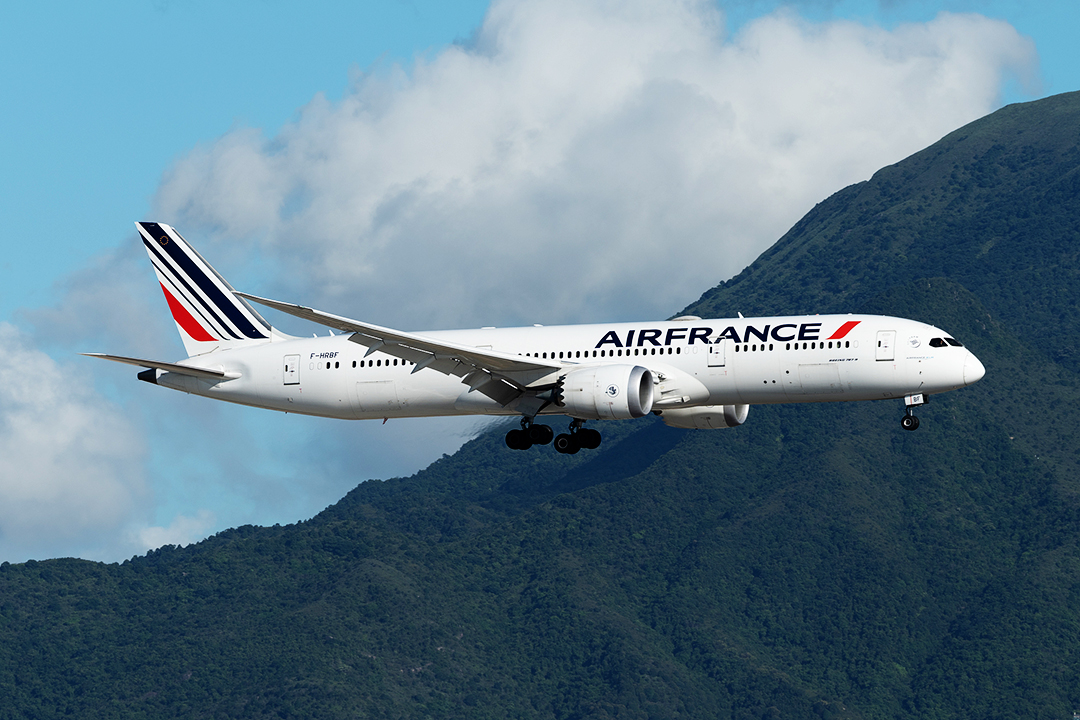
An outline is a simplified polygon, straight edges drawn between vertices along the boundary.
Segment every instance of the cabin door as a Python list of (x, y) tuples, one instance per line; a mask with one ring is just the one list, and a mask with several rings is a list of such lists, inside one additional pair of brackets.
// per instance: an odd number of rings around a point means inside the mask
[(299, 361), (300, 357), (297, 353), (296, 355), (288, 355), (284, 357), (284, 362), (283, 385), (297, 385), (300, 383), (299, 374)]
[(876, 361), (894, 361), (894, 348), (896, 335), (896, 331), (879, 331), (877, 334)]
[(716, 343), (708, 345), (708, 366), (712, 368), (725, 367), (726, 363), (726, 350), (727, 338), (721, 338)]

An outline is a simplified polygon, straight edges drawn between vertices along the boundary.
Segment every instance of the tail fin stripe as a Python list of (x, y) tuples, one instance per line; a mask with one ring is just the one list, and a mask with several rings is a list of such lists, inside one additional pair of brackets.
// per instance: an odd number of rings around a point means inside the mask
[[(185, 303), (187, 312), (197, 314), (200, 318), (203, 329), (217, 335), (217, 340), (241, 339), (239, 332), (230, 327), (228, 322), (217, 313), (213, 304), (188, 281), (195, 279), (187, 276), (159, 251), (158, 246), (167, 246), (171, 237), (157, 223), (142, 223), (144, 232), (143, 242), (150, 256), (153, 265), (163, 286), (167, 283), (171, 287), (176, 301)], [(159, 237), (157, 242), (151, 241), (155, 235)]]
[(203, 327), (169, 291), (163, 284), (161, 286), (174, 319), (189, 336), (196, 341), (205, 342), (210, 342), (221, 338), (213, 338)]
[(231, 293), (226, 294), (227, 290), (219, 287), (203, 268), (199, 267), (190, 256), (184, 253), (175, 245), (171, 243), (164, 248), (169, 255), (196, 283), (212, 303), (232, 321), (234, 327), (247, 337), (253, 339), (261, 339), (266, 337), (243, 314), (237, 307), (237, 301)]
[[(144, 237), (144, 243), (165, 266), (175, 266), (174, 274), (180, 279), (189, 278), (198, 288), (199, 292), (185, 281), (183, 283), (189, 294), (189, 304), (194, 297), (232, 335), (236, 338), (264, 339), (269, 337), (259, 330), (244, 314), (238, 306), (239, 301), (218, 281), (177, 243), (167, 241), (163, 244), (150, 242)], [(168, 239), (169, 235), (158, 223), (142, 223), (152, 240), (154, 237)], [(169, 257), (163, 257), (159, 248)]]
[(215, 311), (215, 307), (193, 287), (183, 273), (177, 271), (168, 261), (160, 255), (155, 247), (144, 239), (144, 243), (150, 252), (154, 267), (162, 280), (170, 285), (176, 294), (187, 302), (188, 306), (202, 317), (204, 328), (209, 327), (221, 337), (216, 339), (241, 339), (240, 335), (228, 326), (227, 322)]
[(232, 328), (241, 333), (237, 338), (244, 336), (253, 339), (261, 339), (267, 337), (255, 328), (243, 315), (236, 306), (236, 301), (231, 299), (231, 293), (227, 297), (224, 292), (204, 270), (195, 263), (193, 259), (175, 244), (170, 242), (163, 247), (169, 257), (179, 268), (182, 275), (191, 279), (202, 292), (208, 302), (214, 306), (218, 311), (224, 313), (232, 323)]
[(212, 308), (207, 307), (204, 301), (196, 296), (197, 302), (192, 302), (190, 288), (183, 287), (179, 284), (183, 279), (173, 274), (171, 268), (159, 266), (158, 261), (154, 259), (153, 266), (162, 287), (173, 296), (173, 300), (201, 327), (206, 334), (213, 336), (211, 339), (223, 340), (240, 339), (238, 335), (226, 328), (219, 318), (213, 315)]
[[(238, 310), (243, 317), (247, 318), (258, 331), (265, 333), (267, 338), (272, 331), (271, 325), (259, 314), (249, 302), (238, 294), (230, 283), (211, 266), (193, 246), (185, 245), (195, 261), (200, 264), (206, 274), (216, 282), (217, 286), (221, 288), (225, 294), (236, 306), (230, 305)], [(171, 228), (171, 232), (186, 244), (184, 239), (175, 228)]]

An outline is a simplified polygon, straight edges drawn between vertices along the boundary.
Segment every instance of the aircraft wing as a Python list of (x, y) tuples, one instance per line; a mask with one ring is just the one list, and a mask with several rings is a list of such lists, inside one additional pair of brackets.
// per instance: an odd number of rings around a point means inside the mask
[(521, 395), (527, 385), (564, 367), (556, 361), (546, 361), (437, 340), (421, 335), (403, 332), (327, 313), (300, 305), (272, 300), (241, 292), (233, 291), (240, 297), (340, 331), (353, 333), (349, 340), (369, 348), (368, 354), (377, 351), (415, 363), (414, 372), (428, 368), (450, 375), (462, 377), (464, 383), (504, 405)]
[(226, 377), (225, 372), (193, 367), (180, 364), (156, 361), (97, 353), (81, 353), (85, 356), (104, 359), (150, 369), (156, 369), (195, 377), (211, 379), (221, 379)]

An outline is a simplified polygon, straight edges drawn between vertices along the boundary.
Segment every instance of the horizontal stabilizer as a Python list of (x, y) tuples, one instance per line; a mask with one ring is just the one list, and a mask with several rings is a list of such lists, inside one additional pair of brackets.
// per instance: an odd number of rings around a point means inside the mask
[(212, 379), (221, 379), (226, 377), (225, 372), (193, 367), (180, 364), (141, 359), (97, 353), (81, 353), (85, 356), (109, 360), (145, 368), (156, 369), (194, 377)]

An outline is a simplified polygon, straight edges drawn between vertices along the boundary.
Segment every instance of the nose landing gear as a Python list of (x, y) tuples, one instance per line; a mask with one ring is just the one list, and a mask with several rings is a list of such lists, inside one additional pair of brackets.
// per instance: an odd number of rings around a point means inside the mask
[(913, 414), (914, 408), (922, 405), (928, 403), (928, 396), (921, 394), (908, 395), (904, 397), (906, 407), (905, 414), (901, 420), (901, 425), (905, 430), (912, 431), (918, 429), (920, 423), (918, 418)]

